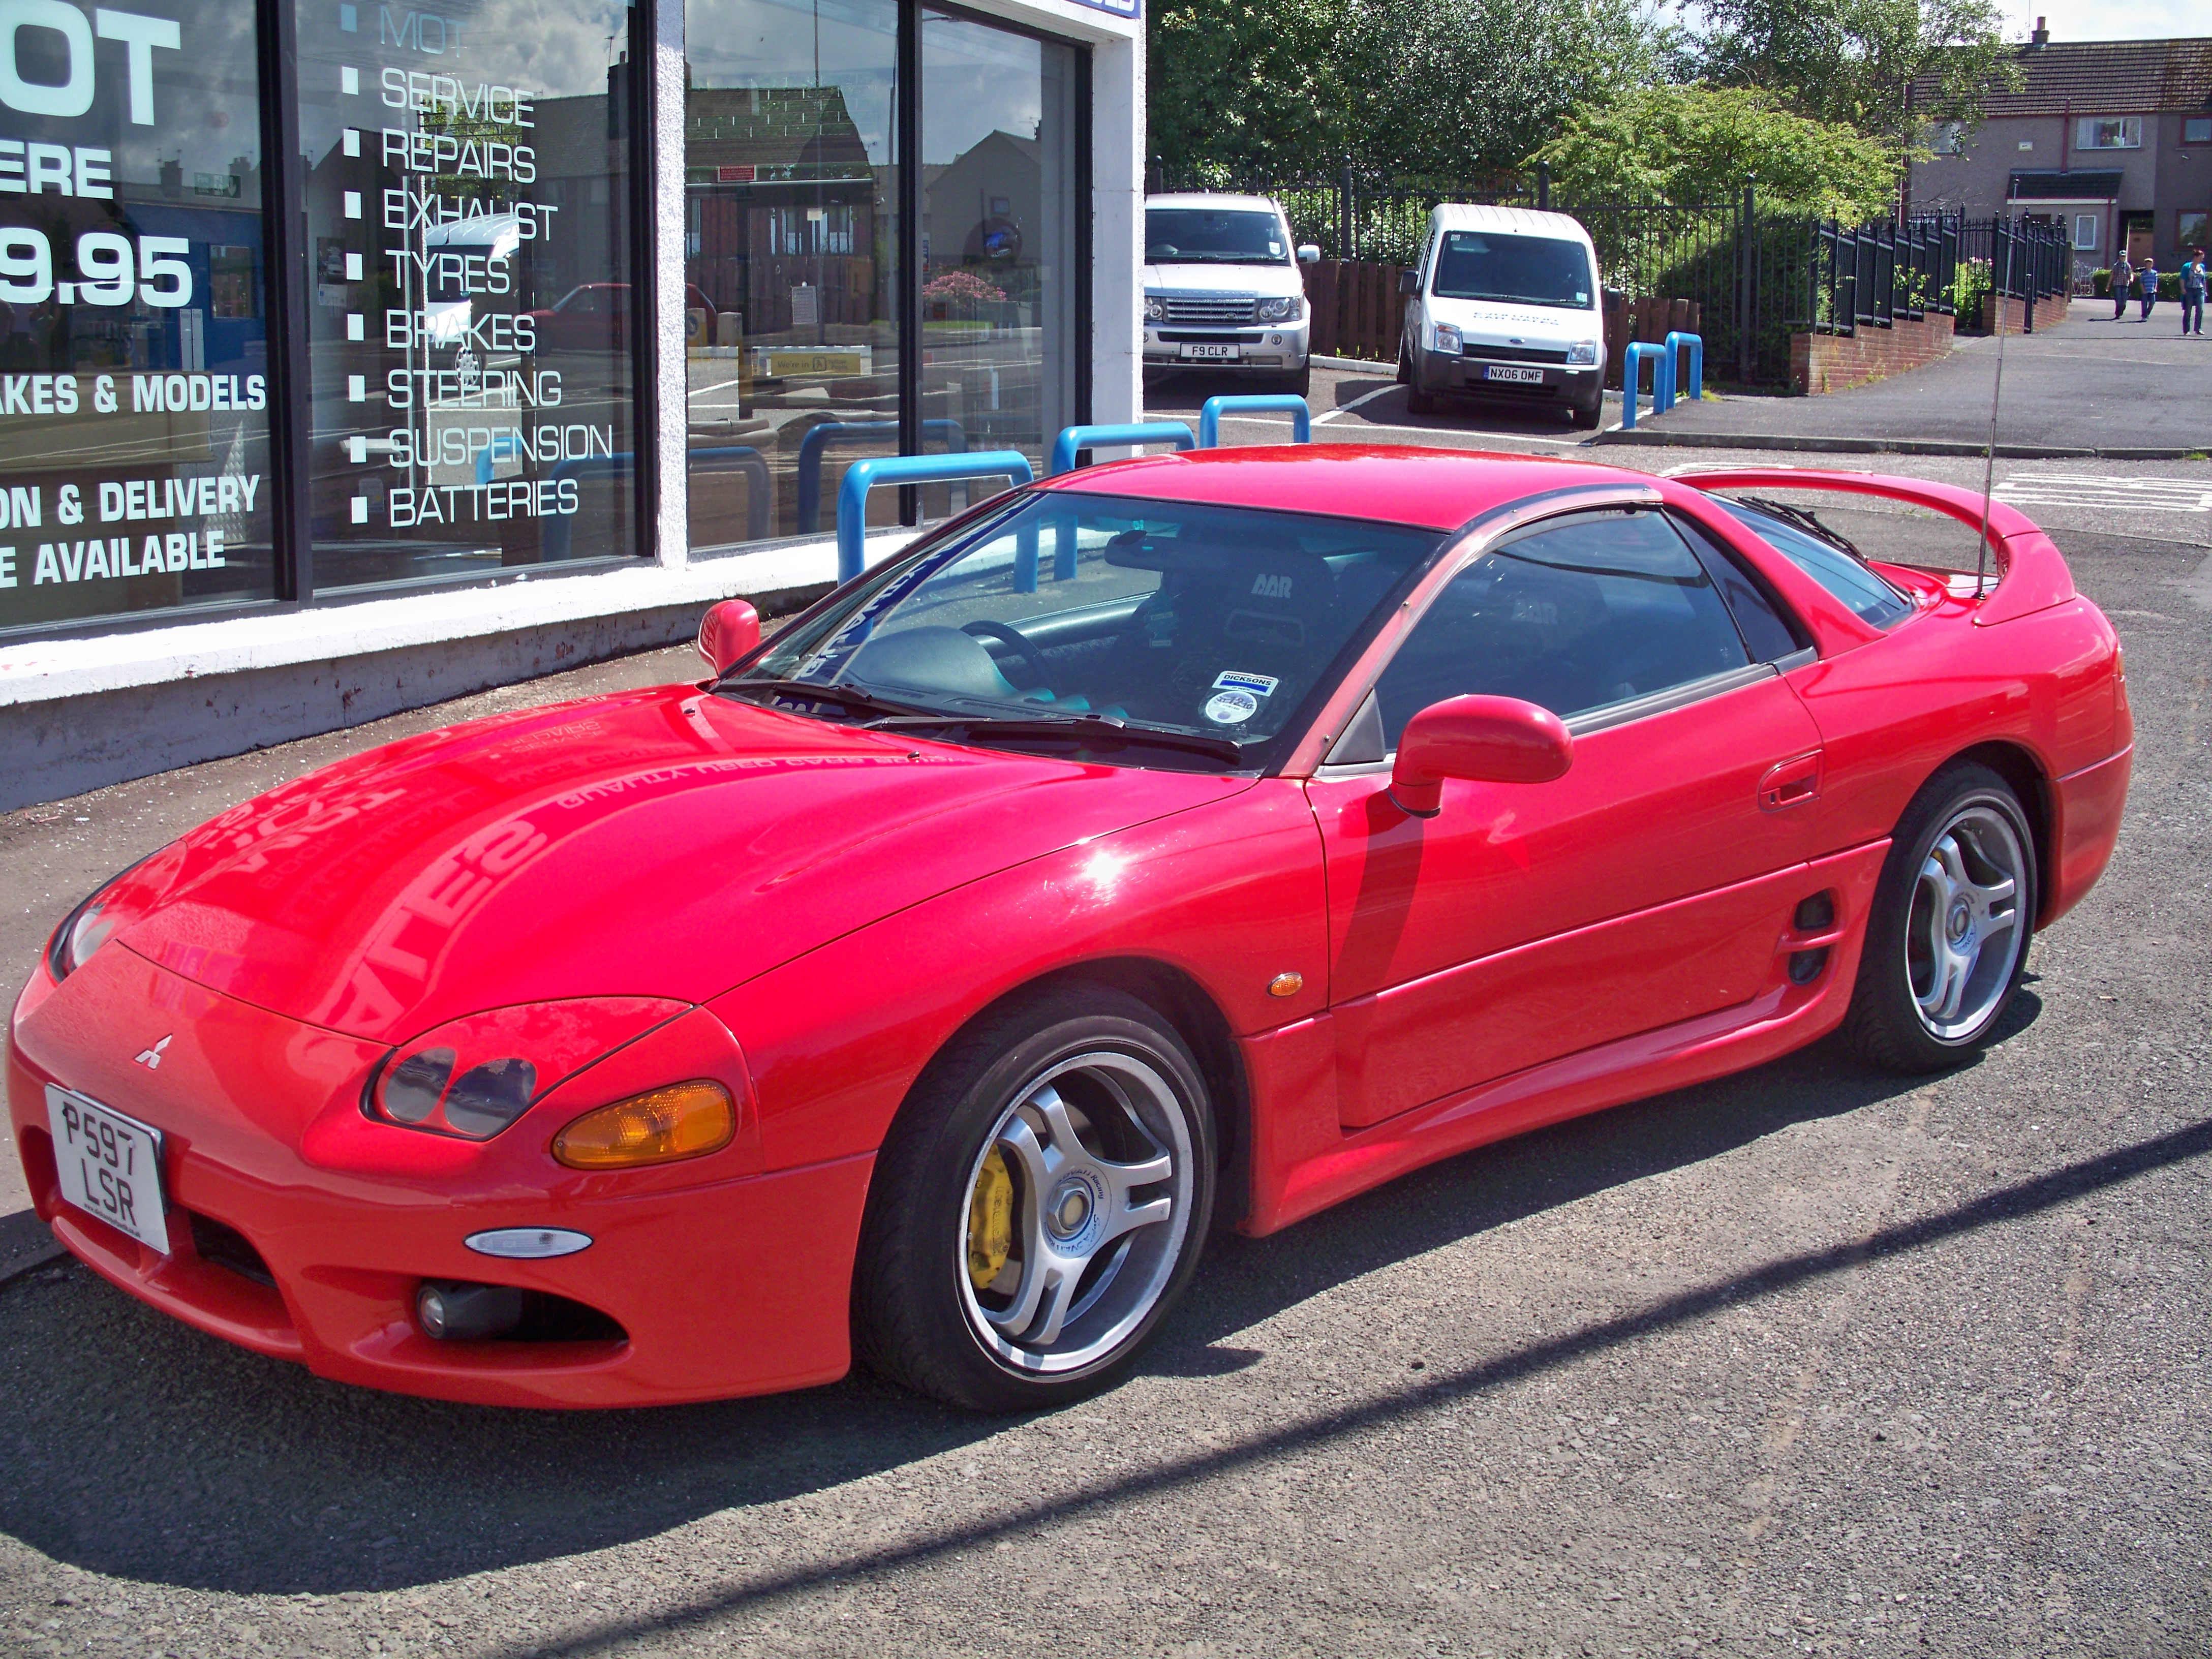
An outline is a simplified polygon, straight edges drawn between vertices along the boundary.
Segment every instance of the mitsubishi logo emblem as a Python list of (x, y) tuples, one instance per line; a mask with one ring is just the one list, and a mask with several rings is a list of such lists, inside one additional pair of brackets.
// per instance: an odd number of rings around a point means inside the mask
[(173, 1040), (173, 1034), (165, 1036), (151, 1047), (143, 1050), (135, 1056), (135, 1062), (152, 1070), (158, 1068), (161, 1062), (163, 1052)]

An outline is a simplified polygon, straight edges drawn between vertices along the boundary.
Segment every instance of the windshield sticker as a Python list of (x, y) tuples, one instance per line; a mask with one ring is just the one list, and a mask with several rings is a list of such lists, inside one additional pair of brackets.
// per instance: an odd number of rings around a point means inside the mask
[(1219, 691), (1205, 703), (1203, 713), (1210, 722), (1225, 726), (1237, 725), (1249, 720), (1258, 710), (1258, 700), (1249, 692), (1237, 690)]
[(1237, 671), (1224, 671), (1213, 680), (1212, 689), (1218, 690), (1237, 690), (1250, 693), (1258, 697), (1271, 696), (1280, 684), (1279, 678), (1261, 674)]

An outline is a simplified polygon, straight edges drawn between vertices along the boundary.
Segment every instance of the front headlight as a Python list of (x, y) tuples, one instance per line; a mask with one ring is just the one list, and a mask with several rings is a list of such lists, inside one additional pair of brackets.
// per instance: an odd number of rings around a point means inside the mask
[(148, 892), (142, 884), (135, 893), (120, 892), (126, 881), (169, 848), (164, 848), (125, 868), (100, 885), (74, 908), (51, 936), (46, 951), (47, 966), (57, 984), (88, 960), (108, 940), (137, 916)]
[(1583, 341), (1571, 343), (1567, 349), (1566, 362), (1571, 366), (1593, 366), (1598, 360), (1598, 345), (1596, 342)]
[(1462, 331), (1455, 326), (1447, 324), (1438, 324), (1435, 325), (1432, 349), (1441, 355), (1462, 355), (1463, 350)]
[(1292, 321), (1303, 317), (1304, 309), (1304, 299), (1298, 295), (1277, 298), (1262, 298), (1256, 303), (1255, 321), (1263, 324)]
[(1165, 307), (1164, 300), (1158, 296), (1147, 294), (1144, 299), (1144, 319), (1149, 322), (1158, 322), (1165, 319)]
[(496, 1009), (454, 1019), (392, 1050), (368, 1082), (362, 1109), (371, 1119), (394, 1126), (474, 1140), (489, 1139), (510, 1126), (532, 1104), (574, 1073), (684, 1012), (687, 1004), (665, 999), (631, 997), (577, 999)]

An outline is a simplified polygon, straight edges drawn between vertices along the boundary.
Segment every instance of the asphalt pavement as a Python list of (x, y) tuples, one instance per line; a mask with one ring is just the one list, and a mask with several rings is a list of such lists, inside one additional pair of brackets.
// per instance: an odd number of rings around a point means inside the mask
[[(2031, 981), (1987, 1056), (1955, 1073), (1913, 1082), (1863, 1070), (1832, 1046), (1450, 1160), (1266, 1240), (1215, 1239), (1191, 1294), (1128, 1383), (1073, 1411), (1027, 1419), (971, 1419), (861, 1376), (795, 1396), (669, 1410), (559, 1416), (440, 1405), (334, 1386), (191, 1332), (61, 1261), (0, 1285), (0, 1652), (58, 1655), (1113, 1654), (2203, 1654), (2212, 1637), (2212, 1388), (2208, 1387), (2212, 952), (2212, 464), (1998, 463), (1997, 489), (2044, 521), (2124, 635), (2140, 745), (2132, 799), (2113, 867), (2087, 902), (2034, 944)], [(55, 919), (97, 879), (222, 806), (340, 753), (474, 713), (684, 675), (687, 659), (663, 652), (0, 817), (0, 946), (25, 963)], [(1316, 391), (1328, 410), (1382, 392), (1316, 433), (1565, 452), (1644, 468), (1778, 458), (1574, 447), (1566, 433), (1393, 417), (1386, 376), (1328, 375)], [(1840, 522), (1873, 550), (1955, 560), (1964, 544), (1924, 514), (1855, 507)], [(1916, 456), (1882, 466), (1978, 484), (1981, 462)]]

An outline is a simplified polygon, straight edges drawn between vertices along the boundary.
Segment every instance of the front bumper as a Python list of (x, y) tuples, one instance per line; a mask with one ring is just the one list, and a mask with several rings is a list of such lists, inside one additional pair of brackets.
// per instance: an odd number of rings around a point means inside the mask
[[(8, 1079), (9, 1109), (34, 1206), (65, 1247), (112, 1284), (203, 1331), (338, 1381), (443, 1399), (503, 1406), (607, 1407), (671, 1403), (775, 1391), (832, 1380), (848, 1370), (849, 1279), (872, 1156), (769, 1173), (752, 1169), (757, 1136), (689, 1164), (587, 1176), (554, 1164), (545, 1146), (578, 1109), (565, 1084), (494, 1141), (468, 1143), (372, 1122), (359, 1111), (360, 1091), (383, 1047), (307, 1025), (213, 993), (112, 943), (58, 988), (41, 964), (16, 1005)], [(45, 1103), (51, 1081), (162, 1129), (170, 1254), (162, 1255), (63, 1199)], [(422, 1334), (411, 1314), (416, 1290), (425, 1278), (512, 1285), (581, 1303), (618, 1322), (619, 1340), (439, 1342)], [(572, 1227), (595, 1242), (574, 1255), (538, 1261), (493, 1259), (466, 1249), (465, 1237), (491, 1227)], [(236, 1270), (237, 1250), (200, 1251), (228, 1231), (252, 1246), (272, 1284)], [(155, 1071), (131, 1060), (163, 1034), (172, 1037)]]
[[(1286, 325), (1253, 325), (1228, 328), (1147, 323), (1144, 330), (1143, 356), (1146, 368), (1155, 369), (1185, 367), (1230, 371), (1242, 370), (1272, 374), (1297, 371), (1305, 367), (1309, 357), (1310, 319)], [(1225, 350), (1234, 350), (1234, 357), (1215, 355)], [(1194, 348), (1194, 355), (1186, 355), (1186, 348)]]
[[(1457, 358), (1431, 352), (1423, 354), (1420, 389), (1431, 392), (1454, 392), (1489, 397), (1531, 398), (1554, 403), (1589, 402), (1602, 373), (1601, 366), (1577, 367), (1485, 357), (1474, 352)], [(1492, 369), (1501, 371), (1501, 378), (1492, 378)]]

